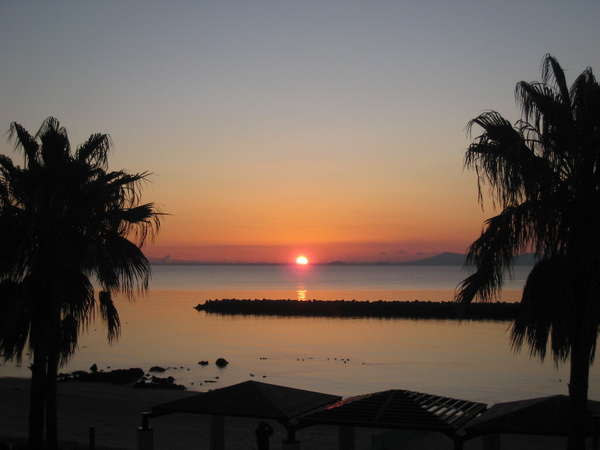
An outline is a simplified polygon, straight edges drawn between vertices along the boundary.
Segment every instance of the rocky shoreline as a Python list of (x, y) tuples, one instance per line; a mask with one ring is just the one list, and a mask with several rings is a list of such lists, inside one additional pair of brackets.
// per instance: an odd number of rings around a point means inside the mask
[[(184, 369), (184, 366), (176, 367), (151, 366), (146, 373), (142, 368), (136, 368), (105, 370), (99, 369), (97, 364), (93, 364), (88, 371), (80, 370), (67, 373), (60, 373), (57, 378), (57, 382), (78, 382), (105, 383), (117, 385), (129, 385), (137, 389), (155, 389), (178, 390), (187, 390), (186, 386), (175, 383), (176, 379), (172, 376), (160, 377), (152, 374), (159, 373), (163, 373), (170, 369)], [(221, 369), (225, 368), (229, 363), (225, 358), (218, 358), (214, 364)], [(208, 365), (209, 361), (199, 361), (198, 364), (202, 366)], [(207, 383), (214, 383), (214, 380), (203, 380)], [(191, 370), (187, 367), (187, 371)]]
[[(175, 378), (171, 376), (167, 377), (157, 377), (145, 372), (140, 368), (131, 368), (127, 369), (118, 369), (107, 371), (99, 370), (81, 371), (81, 370), (68, 373), (62, 373), (58, 375), (57, 382), (80, 382), (105, 383), (119, 385), (130, 385), (134, 388), (139, 389), (158, 389), (181, 390), (186, 390), (186, 387), (175, 383)], [(91, 369), (94, 369), (96, 365), (93, 365)]]

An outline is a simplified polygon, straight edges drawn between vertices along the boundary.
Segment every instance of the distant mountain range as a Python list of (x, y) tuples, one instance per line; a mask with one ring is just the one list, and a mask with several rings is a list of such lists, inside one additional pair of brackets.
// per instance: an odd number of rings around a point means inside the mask
[[(443, 265), (448, 266), (459, 265), (461, 266), (465, 264), (466, 255), (464, 254), (448, 252), (444, 252), (434, 256), (421, 259), (403, 262), (397, 264), (404, 265), (430, 266)], [(514, 262), (515, 265), (533, 265), (535, 262), (535, 255), (532, 253), (527, 253), (517, 257)]]

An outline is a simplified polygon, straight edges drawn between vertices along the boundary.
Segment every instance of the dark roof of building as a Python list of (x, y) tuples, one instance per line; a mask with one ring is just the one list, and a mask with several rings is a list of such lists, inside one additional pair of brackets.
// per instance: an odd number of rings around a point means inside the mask
[(254, 381), (247, 381), (241, 383), (159, 405), (152, 407), (152, 414), (156, 416), (173, 413), (182, 413), (205, 414), (246, 417), (273, 419), (283, 421), (287, 421), (298, 416), (335, 402), (342, 398), (338, 396)]
[[(483, 414), (476, 418), (464, 428), (468, 435), (472, 436), (501, 433), (514, 434), (543, 435), (567, 435), (569, 431), (571, 410), (570, 400), (568, 396), (562, 395), (550, 396), (496, 404)], [(592, 434), (594, 430), (592, 417), (600, 415), (600, 401), (588, 401), (588, 416), (586, 426), (588, 433)]]
[(388, 390), (386, 391), (348, 398), (303, 417), (301, 420), (304, 425), (323, 424), (381, 428), (408, 429), (437, 431), (452, 434), (487, 408), (485, 404), (421, 393), (404, 390)]

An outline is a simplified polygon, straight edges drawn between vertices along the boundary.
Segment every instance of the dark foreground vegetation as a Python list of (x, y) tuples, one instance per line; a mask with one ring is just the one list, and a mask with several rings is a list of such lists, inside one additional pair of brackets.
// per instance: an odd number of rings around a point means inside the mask
[[(29, 448), (25, 438), (16, 438), (8, 437), (4, 438), (0, 437), (0, 450), (28, 450)], [(89, 450), (90, 448), (89, 444), (85, 444), (73, 442), (68, 442), (61, 441), (59, 444), (59, 450)], [(110, 447), (98, 446), (94, 446), (95, 450), (117, 450)]]
[(477, 173), (480, 204), (487, 198), (500, 213), (486, 220), (480, 236), (471, 244), (465, 262), (475, 266), (475, 271), (460, 284), (456, 300), (462, 303), (493, 298), (502, 288), (505, 273), (514, 265), (516, 257), (524, 251), (533, 251), (536, 256), (535, 264), (526, 279), (519, 314), (511, 330), (512, 346), (517, 350), (528, 345), (531, 354), (543, 360), (549, 351), (557, 364), (570, 360), (569, 393), (571, 400), (569, 450), (585, 450), (585, 426), (587, 414), (590, 364), (594, 359), (600, 327), (600, 261), (599, 216), (595, 211), (600, 203), (600, 178), (598, 174), (600, 158), (600, 84), (589, 67), (579, 75), (571, 86), (567, 85), (565, 72), (554, 56), (548, 55), (542, 61), (541, 82), (518, 82), (514, 95), (521, 110), (521, 118), (513, 124), (496, 111), (486, 111), (469, 122), (468, 129), (480, 129), (481, 133), (473, 139), (465, 155), (465, 166)]
[(500, 302), (461, 304), (453, 302), (403, 301), (351, 301), (343, 300), (329, 301), (315, 300), (301, 301), (288, 299), (281, 300), (222, 299), (218, 300), (209, 300), (194, 307), (199, 311), (221, 314), (293, 316), (359, 317), (394, 318), (492, 320), (512, 320), (516, 317), (519, 307), (517, 303)]
[(31, 372), (28, 426), (28, 445), (31, 450), (55, 450), (59, 449), (57, 389), (58, 370), (76, 353), (80, 336), (95, 316), (107, 324), (107, 337), (110, 343), (119, 337), (121, 323), (112, 293), (121, 292), (133, 299), (135, 294), (147, 289), (151, 267), (142, 250), (144, 243), (158, 232), (160, 215), (152, 203), (140, 203), (141, 187), (148, 179), (147, 172), (133, 173), (109, 169), (108, 162), (111, 140), (107, 134), (95, 133), (77, 147), (71, 145), (67, 131), (56, 118), (48, 117), (33, 136), (17, 122), (11, 123), (8, 135), (16, 150), (23, 152), (14, 160), (0, 153), (0, 358), (19, 362), (27, 352), (31, 355)]

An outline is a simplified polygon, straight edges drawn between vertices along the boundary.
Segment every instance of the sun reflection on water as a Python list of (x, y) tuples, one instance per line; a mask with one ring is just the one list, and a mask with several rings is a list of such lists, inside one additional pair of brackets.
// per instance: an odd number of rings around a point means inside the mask
[(305, 289), (299, 289), (296, 291), (297, 295), (297, 300), (300, 301), (305, 301), (307, 297), (306, 298), (307, 290)]

